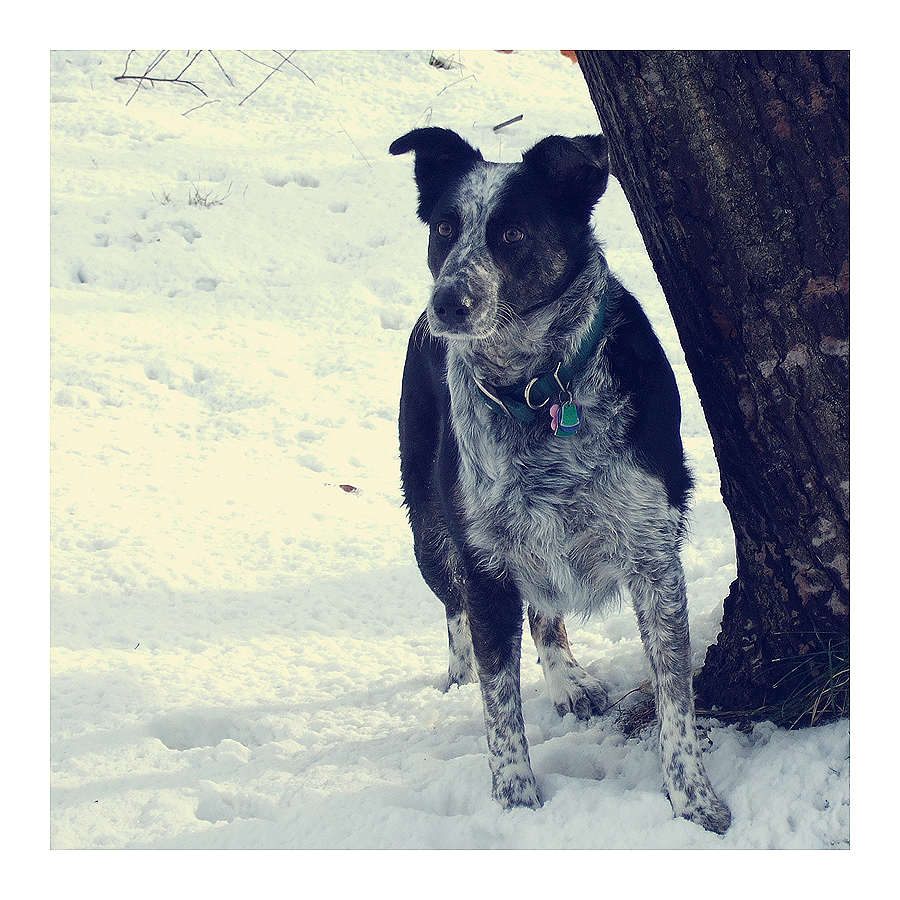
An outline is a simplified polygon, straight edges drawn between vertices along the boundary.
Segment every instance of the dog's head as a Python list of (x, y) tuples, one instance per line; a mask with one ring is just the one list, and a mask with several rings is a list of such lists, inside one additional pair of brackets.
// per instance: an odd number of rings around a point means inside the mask
[(391, 154), (415, 153), (414, 173), (419, 195), (418, 215), (430, 228), (428, 263), (435, 280), (428, 315), (431, 332), (450, 338), (474, 339), (491, 336), (505, 322), (522, 318), (559, 300), (586, 262), (593, 239), (590, 228), (591, 212), (606, 188), (609, 172), (607, 145), (603, 136), (547, 137), (523, 154), (521, 163), (501, 164), (485, 161), (479, 151), (449, 129), (427, 128), (411, 131), (391, 144)]

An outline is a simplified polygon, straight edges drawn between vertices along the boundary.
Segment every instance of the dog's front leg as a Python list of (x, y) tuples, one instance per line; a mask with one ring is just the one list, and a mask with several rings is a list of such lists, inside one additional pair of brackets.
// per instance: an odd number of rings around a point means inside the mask
[(695, 723), (685, 582), (680, 563), (677, 559), (666, 564), (664, 574), (657, 572), (654, 578), (640, 578), (631, 585), (640, 630), (655, 682), (660, 754), (666, 791), (675, 813), (715, 833), (722, 834), (728, 829), (731, 819), (730, 810), (714, 793), (703, 764)]
[(470, 581), (467, 608), (483, 700), (490, 768), (493, 782), (492, 795), (504, 808), (521, 807), (537, 808), (541, 806), (530, 761), (524, 726), (520, 688), (520, 666), (523, 608), (521, 599), (510, 578), (480, 578)]

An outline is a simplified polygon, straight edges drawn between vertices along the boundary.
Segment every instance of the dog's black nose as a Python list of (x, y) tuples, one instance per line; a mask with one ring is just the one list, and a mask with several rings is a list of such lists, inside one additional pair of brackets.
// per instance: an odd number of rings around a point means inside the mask
[(436, 293), (433, 299), (433, 310), (439, 321), (443, 324), (450, 327), (464, 325), (471, 313), (472, 301), (470, 297), (449, 290)]

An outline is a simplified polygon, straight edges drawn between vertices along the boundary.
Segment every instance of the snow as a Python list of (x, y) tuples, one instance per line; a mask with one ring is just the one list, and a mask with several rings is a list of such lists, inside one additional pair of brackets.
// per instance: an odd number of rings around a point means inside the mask
[[(760, 723), (749, 733), (708, 720), (708, 774), (734, 816), (724, 838), (674, 818), (664, 795), (652, 730), (626, 739), (614, 713), (582, 723), (554, 712), (532, 646), (524, 646), (522, 679), (526, 727), (544, 808), (504, 812), (491, 800), (479, 687), (439, 691), (446, 664), (444, 612), (418, 575), (400, 499), (395, 419), (406, 336), (427, 298), (426, 235), (416, 216), (410, 159), (389, 157), (389, 142), (414, 126), (451, 126), (494, 159), (511, 161), (543, 135), (596, 132), (596, 118), (579, 71), (555, 51), (455, 53), (449, 70), (428, 65), (429, 51), (302, 51), (246, 100), (269, 71), (236, 51), (217, 54), (234, 87), (207, 54), (190, 69), (208, 94), (168, 84), (141, 90), (112, 80), (124, 70), (126, 52), (57, 51), (51, 56), (51, 359), (52, 363), (51, 840), (52, 848), (459, 848), (837, 848), (849, 846), (849, 723), (790, 733)], [(733, 540), (708, 432), (662, 295), (621, 190), (614, 179), (594, 218), (614, 271), (641, 298), (673, 361), (684, 398), (684, 440), (698, 480), (691, 543), (685, 550), (695, 665), (715, 639), (735, 565)], [(649, 677), (632, 613), (625, 609), (569, 629), (577, 657), (621, 698)], [(141, 71), (155, 56), (145, 52), (128, 70)], [(494, 133), (491, 127), (521, 113), (523, 120)]]

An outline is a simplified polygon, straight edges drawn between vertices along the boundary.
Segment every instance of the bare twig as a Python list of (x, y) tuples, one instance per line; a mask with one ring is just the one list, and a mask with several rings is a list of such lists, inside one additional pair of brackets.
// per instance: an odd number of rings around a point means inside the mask
[(522, 120), (524, 116), (520, 114), (512, 118), (497, 125), (493, 126), (493, 132), (497, 132), (508, 125), (513, 124)]
[(190, 67), (193, 63), (200, 55), (204, 51), (198, 50), (191, 59), (188, 63), (177, 76), (175, 80), (180, 80), (184, 74)]
[(114, 79), (120, 83), (127, 81), (136, 81), (137, 85), (134, 92), (126, 103), (128, 105), (142, 86), (146, 83), (171, 83), (188, 85), (207, 97), (206, 93), (195, 82), (182, 78), (184, 74), (203, 51), (197, 51), (188, 63), (175, 78), (151, 77), (149, 73), (159, 65), (170, 51), (166, 50), (159, 53), (142, 75), (127, 75), (128, 64), (134, 51), (130, 51), (126, 61), (125, 69), (122, 74)]
[(197, 110), (207, 105), (222, 102), (218, 99), (214, 99), (212, 100), (208, 100), (182, 113), (183, 116), (186, 116), (192, 112)]
[(257, 64), (276, 71), (286, 62), (306, 77), (311, 83), (315, 84), (315, 81), (306, 72), (289, 58), (297, 51), (293, 51), (287, 56), (276, 50), (271, 51), (282, 59), (282, 63), (277, 66), (274, 66), (262, 60), (255, 58), (243, 50), (236, 51), (248, 59)]
[(365, 155), (361, 150), (352, 137), (346, 129), (338, 119), (338, 124), (340, 125), (341, 129), (347, 136), (353, 145), (357, 150), (366, 164), (371, 169), (372, 167)]
[(450, 88), (466, 80), (470, 79), (477, 80), (474, 75), (468, 75), (457, 80), (446, 86), (435, 96), (438, 97)]
[(212, 51), (208, 51), (218, 66), (220, 70), (227, 80), (232, 87), (234, 86), (234, 82), (225, 70), (219, 60), (216, 56)]
[[(151, 84), (162, 83), (181, 84), (189, 86), (195, 89), (205, 96), (207, 96), (206, 92), (195, 83), (191, 81), (177, 78), (150, 78), (144, 75), (138, 76), (132, 76), (120, 75), (115, 78), (116, 82), (135, 81), (139, 82), (138, 87), (135, 92), (146, 82)], [(134, 94), (132, 96), (126, 104), (133, 98)]]
[[(170, 51), (166, 50), (158, 53), (156, 58), (146, 69), (144, 73), (145, 78), (165, 57)], [(126, 59), (125, 67), (121, 76), (115, 80), (120, 81), (126, 78), (134, 78), (134, 76), (127, 76), (128, 66), (132, 58), (136, 51), (130, 50)], [(143, 79), (139, 79), (134, 91), (125, 104), (128, 105), (143, 85)]]
[[(128, 69), (140, 55), (138, 51), (128, 51), (123, 72), (113, 79), (120, 83), (135, 82), (135, 89), (126, 103), (127, 106), (142, 87), (151, 87), (158, 84), (170, 84), (185, 85), (196, 90), (204, 96), (208, 96), (201, 79), (187, 77), (187, 74), (204, 52), (208, 53), (230, 86), (235, 87), (235, 82), (214, 51), (185, 51), (186, 61), (175, 76), (164, 76), (158, 72), (160, 65), (174, 53), (168, 50), (160, 51), (141, 74), (134, 74)], [(246, 52), (241, 50), (236, 51), (252, 62), (269, 70), (268, 75), (237, 104), (242, 105), (254, 94), (277, 72), (287, 65), (299, 72), (313, 84), (314, 80), (290, 58), (298, 51), (291, 51), (286, 54), (276, 50), (269, 51), (280, 60), (274, 65), (262, 59), (258, 59)], [(182, 114), (186, 115), (208, 104), (202, 103)], [(207, 100), (209, 104), (221, 100)], [(174, 67), (167, 65), (169, 71)]]
[(282, 56), (282, 62), (270, 72), (256, 88), (240, 101), (239, 106), (241, 105), (262, 87), (275, 73), (279, 71), (284, 64), (288, 62), (290, 58), (296, 51), (294, 50), (286, 57)]
[[(149, 65), (145, 71), (145, 74), (149, 74), (152, 70), (164, 60), (170, 51), (165, 50), (159, 52), (153, 62)], [(128, 59), (130, 59), (131, 55), (134, 51), (130, 51)], [(126, 69), (127, 65), (128, 60), (126, 60)]]
[(248, 59), (257, 64), (275, 71), (276, 67), (262, 60), (255, 58), (245, 51), (239, 49), (237, 52)]
[(306, 77), (311, 83), (315, 85), (315, 81), (301, 68), (297, 64), (292, 61), (290, 61), (289, 57), (285, 57), (281, 52), (276, 50), (272, 52), (274, 52), (287, 62), (294, 68)]

